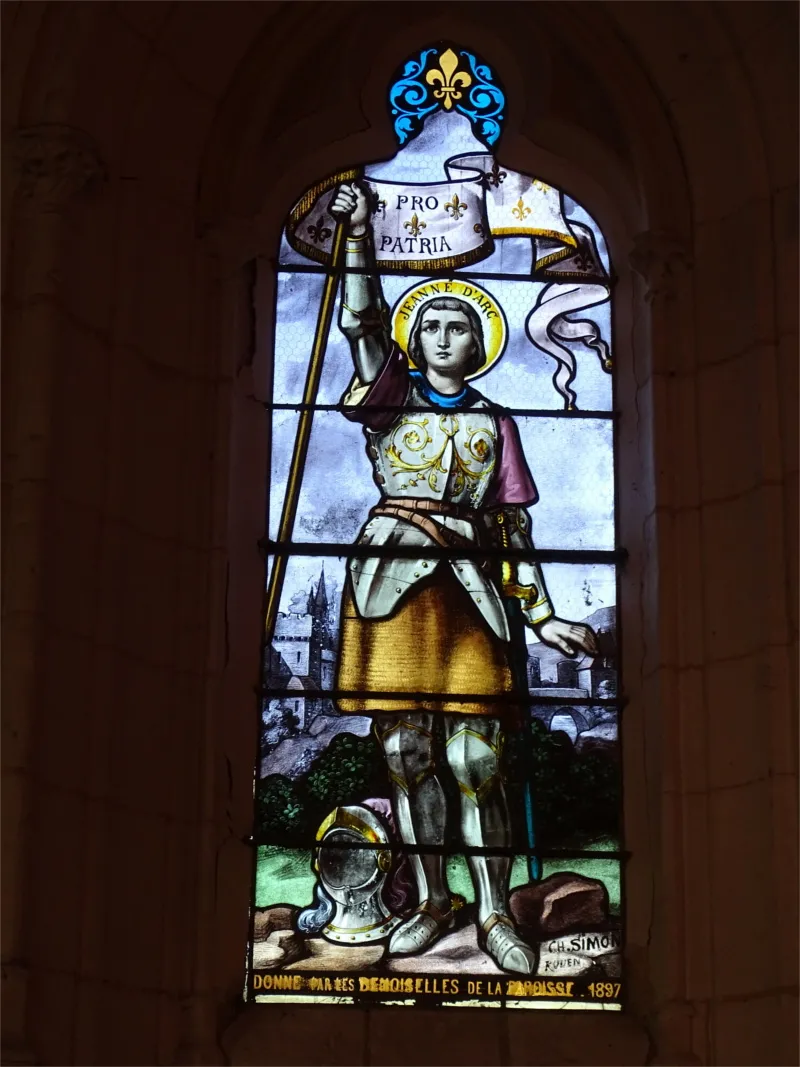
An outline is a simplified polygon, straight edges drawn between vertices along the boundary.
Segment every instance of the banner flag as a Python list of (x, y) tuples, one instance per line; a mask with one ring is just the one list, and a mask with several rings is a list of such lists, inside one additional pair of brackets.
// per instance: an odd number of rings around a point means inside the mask
[(576, 396), (571, 386), (576, 370), (575, 356), (566, 343), (580, 342), (596, 350), (604, 370), (612, 370), (610, 350), (592, 319), (574, 320), (564, 316), (604, 302), (610, 295), (610, 281), (599, 254), (592, 228), (565, 218), (562, 192), (539, 179), (501, 167), (490, 152), (455, 155), (444, 162), (445, 181), (418, 183), (370, 179), (351, 169), (333, 176), (309, 189), (291, 212), (285, 235), (293, 250), (325, 266), (331, 266), (334, 228), (328, 208), (338, 185), (358, 179), (370, 192), (376, 267), (382, 272), (455, 270), (479, 263), (494, 253), (496, 240), (513, 237), (530, 237), (533, 249), (533, 277), (549, 283), (539, 296), (525, 323), (530, 341), (559, 363), (553, 381), (567, 408), (574, 408)]
[(489, 153), (474, 153), (450, 158), (444, 165), (451, 180), (463, 173), (475, 173), (484, 191), (487, 220), (493, 237), (531, 236), (534, 240), (536, 269), (542, 269), (568, 255), (570, 249), (577, 247), (577, 241), (564, 218), (560, 191), (539, 180), (518, 172), (503, 170)]

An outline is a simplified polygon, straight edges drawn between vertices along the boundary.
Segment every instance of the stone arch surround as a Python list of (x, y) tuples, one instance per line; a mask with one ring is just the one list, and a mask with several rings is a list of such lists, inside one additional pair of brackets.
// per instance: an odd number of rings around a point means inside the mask
[[(620, 375), (626, 413), (621, 430), (622, 531), (632, 556), (622, 608), (630, 706), (625, 728), (632, 1004), (627, 1017), (535, 1013), (421, 1017), (327, 1011), (237, 1013), (249, 891), (253, 689), (257, 662), (264, 415), (257, 403), (268, 362), (261, 326), (253, 343), (253, 258), (258, 309), (270, 307), (270, 258), (284, 209), (304, 184), (340, 164), (393, 150), (381, 105), (385, 73), (422, 38), (453, 33), (451, 5), (369, 5), (369, 24), (354, 30), (362, 4), (7, 4), (4, 8), (4, 360), (3, 1043), (6, 1062), (81, 1063), (490, 1063), (792, 1063), (795, 1029), (796, 605), (796, 288), (797, 188), (795, 129), (796, 10), (790, 4), (493, 4), (493, 26), (460, 6), (458, 36), (480, 33), (480, 46), (527, 108), (503, 141), (503, 160), (551, 175), (604, 222), (620, 276), (617, 342), (630, 357)], [(359, 60), (389, 28), (366, 76)]]

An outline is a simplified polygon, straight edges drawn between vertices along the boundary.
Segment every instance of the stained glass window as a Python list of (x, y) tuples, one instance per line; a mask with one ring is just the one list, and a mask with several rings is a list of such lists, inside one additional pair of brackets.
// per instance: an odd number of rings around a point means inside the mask
[(278, 261), (270, 431), (271, 469), (265, 539), (266, 595), (259, 762), (255, 788), (255, 886), (246, 996), (258, 1002), (619, 1009), (623, 1001), (619, 719), (621, 708), (616, 611), (620, 549), (616, 541), (612, 335), (613, 269), (600, 227), (578, 203), (544, 177), (515, 172), (496, 153), (507, 107), (500, 80), (471, 49), (440, 42), (407, 60), (389, 85), (389, 110), (399, 146), (393, 158), (333, 175), (306, 190), (288, 215)]

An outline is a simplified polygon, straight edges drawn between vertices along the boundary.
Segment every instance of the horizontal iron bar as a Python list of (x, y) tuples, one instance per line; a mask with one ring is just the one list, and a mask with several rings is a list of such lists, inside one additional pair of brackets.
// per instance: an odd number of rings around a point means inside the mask
[[(625, 863), (632, 854), (625, 850), (584, 850), (528, 849), (521, 847), (469, 847), (456, 842), (446, 845), (414, 845), (393, 841), (387, 844), (362, 841), (325, 841), (325, 847), (357, 851), (379, 851), (388, 850), (396, 854), (431, 854), (447, 856), (511, 856), (568, 859), (616, 859)], [(261, 839), (260, 834), (242, 838), (243, 843), (257, 846), (264, 845), (286, 848), (302, 848), (308, 851), (320, 847), (320, 842), (315, 839), (312, 843), (305, 839), (293, 839), (282, 842)]]
[(293, 541), (284, 542), (263, 538), (258, 543), (259, 550), (265, 555), (284, 555), (428, 559), (465, 560), (519, 560), (552, 563), (584, 564), (591, 563), (618, 565), (624, 564), (628, 555), (626, 549), (602, 550), (564, 550), (467, 548), (445, 549), (434, 546), (407, 546), (325, 542), (315, 543)]
[[(527, 409), (503, 407), (501, 412), (518, 418), (583, 419), (610, 421), (618, 419), (619, 412), (593, 409), (589, 410), (568, 410), (553, 408)], [(322, 413), (339, 413), (344, 415), (349, 409), (342, 404), (313, 404), (262, 401), (264, 408), (273, 411), (290, 411), (295, 412), (310, 411)], [(405, 405), (376, 405), (364, 404), (357, 407), (361, 416), (365, 411), (375, 414), (440, 415), (449, 413), (440, 408), (409, 407)]]
[(439, 701), (488, 704), (506, 704), (510, 706), (526, 705), (530, 707), (547, 706), (570, 707), (611, 707), (621, 710), (627, 702), (625, 698), (585, 698), (531, 697), (529, 693), (478, 694), (474, 693), (456, 693), (436, 694), (406, 691), (352, 690), (291, 690), (287, 688), (256, 687), (257, 694), (266, 699), (293, 698), (340, 700), (351, 699), (407, 701)]
[[(269, 260), (273, 270), (279, 274), (312, 274), (322, 276), (334, 275), (339, 276), (346, 274), (388, 277), (419, 276), (435, 280), (457, 280), (509, 281), (522, 283), (541, 282), (564, 282), (567, 278), (533, 270), (527, 273), (489, 272), (456, 270), (452, 269), (429, 269), (421, 268), (392, 271), (383, 270), (378, 266), (333, 268), (328, 266), (313, 264), (298, 264), (278, 263), (274, 258)], [(606, 284), (611, 288), (615, 287), (618, 280), (616, 275), (592, 274), (581, 275), (569, 273), (569, 279), (582, 282)]]

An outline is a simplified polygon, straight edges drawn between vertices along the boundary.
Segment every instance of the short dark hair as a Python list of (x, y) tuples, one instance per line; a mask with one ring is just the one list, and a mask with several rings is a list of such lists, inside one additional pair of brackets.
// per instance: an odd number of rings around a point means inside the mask
[(424, 373), (428, 367), (422, 349), (420, 335), (424, 315), (428, 310), (457, 311), (463, 313), (468, 321), (474, 346), (474, 353), (466, 368), (466, 375), (475, 373), (486, 361), (485, 347), (480, 318), (476, 310), (467, 302), (455, 297), (447, 296), (430, 299), (419, 308), (409, 339), (408, 355), (416, 367)]

